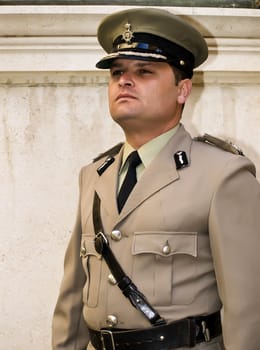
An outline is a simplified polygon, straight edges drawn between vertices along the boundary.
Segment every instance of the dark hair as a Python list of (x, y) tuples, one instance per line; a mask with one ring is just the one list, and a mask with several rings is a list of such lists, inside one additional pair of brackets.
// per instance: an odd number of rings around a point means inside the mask
[(177, 86), (178, 84), (181, 80), (187, 79), (191, 79), (190, 75), (183, 71), (182, 71), (174, 66), (175, 65), (170, 64), (171, 67), (175, 76), (176, 84)]

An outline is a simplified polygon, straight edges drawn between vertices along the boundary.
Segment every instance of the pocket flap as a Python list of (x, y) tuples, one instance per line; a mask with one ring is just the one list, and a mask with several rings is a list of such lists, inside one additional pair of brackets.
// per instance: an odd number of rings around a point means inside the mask
[(133, 255), (144, 254), (148, 253), (163, 256), (169, 256), (177, 254), (187, 254), (192, 256), (197, 257), (197, 232), (135, 232), (133, 244)]

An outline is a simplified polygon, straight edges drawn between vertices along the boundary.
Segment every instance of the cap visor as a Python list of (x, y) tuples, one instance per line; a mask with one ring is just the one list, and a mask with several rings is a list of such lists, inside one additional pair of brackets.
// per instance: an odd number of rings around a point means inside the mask
[(116, 59), (127, 59), (138, 60), (149, 61), (162, 62), (167, 61), (167, 57), (163, 55), (151, 53), (144, 52), (130, 51), (123, 51), (119, 52), (116, 52), (108, 55), (104, 57), (99, 61), (97, 62), (96, 67), (100, 69), (109, 69), (111, 66), (112, 62)]

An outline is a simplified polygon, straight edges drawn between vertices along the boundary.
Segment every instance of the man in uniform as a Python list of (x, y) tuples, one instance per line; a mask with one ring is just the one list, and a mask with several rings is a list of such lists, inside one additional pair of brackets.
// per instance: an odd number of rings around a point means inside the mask
[(126, 138), (124, 144), (118, 145), (95, 159), (93, 163), (83, 168), (80, 174), (80, 196), (77, 220), (65, 257), (65, 272), (53, 320), (53, 350), (107, 349), (131, 350), (209, 349), (214, 350), (260, 350), (260, 186), (256, 179), (254, 166), (241, 152), (231, 145), (209, 136), (192, 139), (180, 121), (184, 105), (191, 91), (193, 69), (207, 59), (207, 45), (199, 32), (176, 16), (163, 10), (146, 8), (126, 10), (109, 16), (103, 20), (98, 29), (98, 40), (108, 54), (97, 63), (97, 68), (110, 69), (109, 103), (112, 119), (122, 127)]

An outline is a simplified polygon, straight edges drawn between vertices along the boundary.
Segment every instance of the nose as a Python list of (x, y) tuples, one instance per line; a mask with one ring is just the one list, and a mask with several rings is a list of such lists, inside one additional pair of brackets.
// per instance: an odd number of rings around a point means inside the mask
[(131, 74), (129, 74), (125, 72), (123, 72), (120, 77), (119, 81), (119, 85), (120, 87), (124, 87), (125, 86), (130, 87), (134, 86), (134, 84), (133, 80), (130, 75)]

